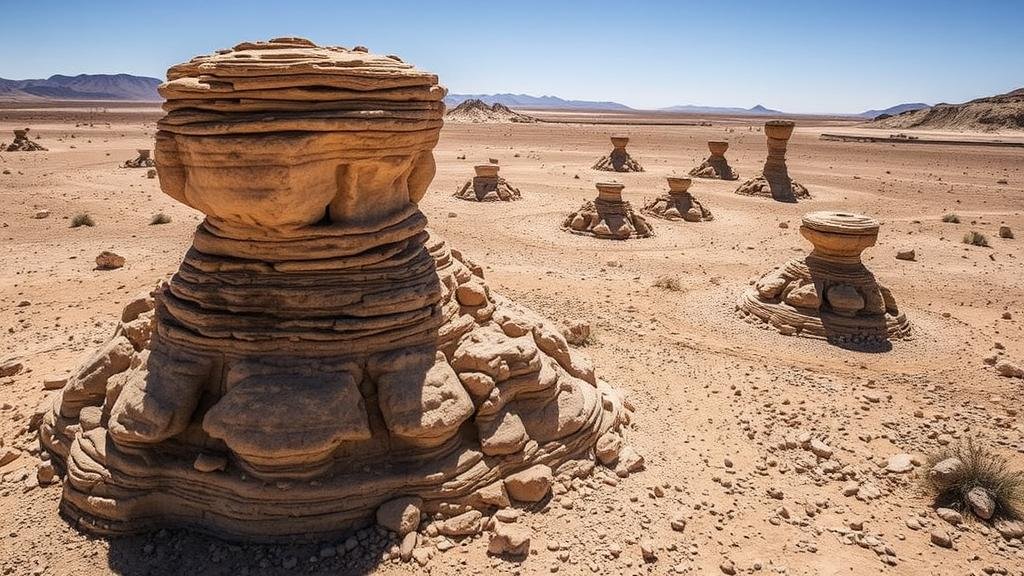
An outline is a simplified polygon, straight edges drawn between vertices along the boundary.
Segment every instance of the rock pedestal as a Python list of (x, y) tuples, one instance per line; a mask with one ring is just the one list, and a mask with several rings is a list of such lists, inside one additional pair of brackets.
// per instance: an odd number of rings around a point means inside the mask
[(562, 227), (572, 233), (610, 239), (646, 238), (653, 235), (653, 230), (643, 217), (634, 212), (629, 202), (622, 199), (622, 192), (624, 185), (617, 183), (597, 183), (598, 196), (595, 200), (586, 202), (580, 209), (568, 215), (564, 221)]
[(149, 149), (138, 149), (136, 158), (125, 161), (122, 165), (123, 168), (149, 168), (155, 166), (155, 161), (151, 156)]
[(727, 161), (724, 155), (730, 144), (724, 141), (708, 141), (708, 147), (711, 155), (701, 164), (691, 170), (689, 174), (694, 177), (710, 179), (733, 180), (737, 180), (739, 176), (738, 172), (734, 171)]
[(589, 472), (598, 440), (615, 443), (629, 417), (622, 394), (595, 376), (591, 361), (571, 349), (553, 324), (490, 291), (480, 269), (429, 232), (418, 205), (435, 173), (433, 153), (442, 124), (444, 91), (435, 77), (392, 56), (373, 55), (360, 48), (320, 47), (298, 37), (243, 44), (172, 67), (160, 91), (167, 100), (156, 138), (156, 158), (162, 191), (206, 215), (178, 272), (151, 293), (127, 304), (113, 337), (82, 364), (54, 400), (39, 431), (42, 444), (67, 471), (61, 509), (80, 528), (100, 534), (118, 534), (175, 525), (243, 540), (323, 539), (371, 522), (379, 505), (401, 496), (417, 499), (425, 512), (459, 513), (501, 505), (505, 477), (540, 464), (565, 474)]
[(614, 149), (607, 155), (600, 158), (592, 168), (596, 170), (620, 172), (643, 172), (644, 170), (641, 165), (630, 156), (625, 149), (630, 139), (626, 136), (615, 135), (610, 137)]
[(690, 194), (689, 189), (692, 183), (690, 178), (667, 177), (669, 188), (668, 194), (657, 197), (643, 207), (642, 212), (655, 217), (670, 220), (684, 220), (690, 222), (699, 222), (713, 219), (712, 213)]
[(810, 198), (810, 194), (805, 187), (794, 181), (789, 177), (785, 157), (787, 145), (795, 126), (795, 122), (783, 120), (770, 120), (765, 123), (764, 130), (767, 140), (768, 156), (761, 174), (745, 182), (736, 190), (737, 194), (768, 197), (785, 202), (794, 202), (802, 198)]
[(778, 269), (765, 275), (741, 296), (736, 308), (745, 316), (767, 323), (784, 333), (821, 337), (838, 344), (872, 344), (910, 336), (910, 325), (889, 290), (881, 285), (861, 261), (861, 252), (876, 243), (879, 225), (876, 220), (862, 215), (828, 212), (812, 212), (803, 217), (800, 232), (815, 248), (806, 258), (791, 260)]
[(14, 136), (12, 143), (6, 146), (5, 151), (10, 152), (33, 151), (46, 151), (48, 149), (28, 138), (29, 127), (22, 129), (17, 129), (13, 130)]
[(503, 178), (498, 175), (499, 167), (496, 160), (487, 164), (482, 164), (474, 166), (475, 176), (464, 184), (454, 195), (458, 199), (483, 202), (520, 200), (522, 196), (520, 191), (512, 186)]

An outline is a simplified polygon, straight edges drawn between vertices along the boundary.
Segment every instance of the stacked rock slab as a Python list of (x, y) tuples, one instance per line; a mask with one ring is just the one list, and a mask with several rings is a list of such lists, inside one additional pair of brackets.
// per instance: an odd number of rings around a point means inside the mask
[(7, 145), (5, 149), (8, 152), (35, 151), (47, 151), (47, 148), (29, 139), (28, 136), (29, 128), (14, 129), (14, 139), (11, 144)]
[(136, 158), (125, 161), (121, 166), (125, 168), (149, 168), (155, 166), (155, 161), (152, 157), (149, 149), (138, 149)]
[(667, 194), (658, 197), (646, 204), (641, 212), (654, 217), (670, 220), (684, 220), (690, 222), (708, 221), (713, 219), (712, 213), (690, 194), (689, 189), (692, 183), (690, 178), (667, 177), (669, 189)]
[(600, 158), (592, 168), (596, 170), (620, 172), (643, 172), (644, 170), (642, 166), (627, 153), (626, 148), (629, 141), (628, 136), (610, 136), (610, 138), (614, 149), (607, 155)]
[(320, 47), (300, 38), (286, 38), (240, 45), (172, 67), (161, 89), (167, 114), (158, 124), (156, 157), (162, 191), (206, 215), (178, 272), (151, 294), (128, 304), (113, 338), (82, 365), (57, 396), (41, 427), (41, 443), (67, 470), (61, 509), (85, 530), (111, 535), (177, 524), (239, 540), (322, 539), (370, 522), (378, 505), (401, 496), (421, 499), (425, 512), (459, 512), (499, 505), (505, 477), (538, 464), (560, 471), (592, 469), (595, 445), (622, 445), (621, 429), (630, 417), (620, 393), (596, 377), (591, 362), (571, 349), (554, 325), (490, 291), (480, 269), (425, 229), (426, 219), (417, 206), (435, 173), (433, 153), (442, 124), (444, 91), (435, 77), (392, 56), (376, 56), (361, 48)]
[(728, 148), (730, 143), (723, 141), (708, 141), (708, 147), (711, 155), (701, 164), (691, 170), (689, 174), (694, 177), (709, 179), (736, 180), (739, 178), (738, 172), (734, 171), (726, 159), (724, 155)]
[(802, 198), (811, 198), (807, 188), (789, 178), (785, 157), (788, 141), (792, 135), (795, 125), (793, 121), (777, 120), (770, 120), (765, 123), (764, 130), (767, 140), (768, 156), (761, 174), (745, 182), (736, 190), (736, 194), (755, 196), (770, 197), (778, 201), (789, 202), (794, 202)]
[(520, 200), (522, 196), (519, 190), (510, 185), (506, 180), (498, 175), (500, 166), (496, 163), (475, 165), (475, 176), (466, 182), (454, 195), (458, 199), (483, 202)]
[(879, 227), (877, 220), (861, 215), (827, 212), (814, 212), (803, 216), (800, 232), (815, 248), (806, 258), (791, 260), (778, 269), (764, 276), (741, 296), (736, 308), (745, 316), (765, 322), (784, 333), (826, 338), (834, 343), (869, 344), (910, 337), (911, 329), (906, 317), (899, 309), (889, 289), (881, 285), (861, 261), (861, 252), (876, 243)]
[(653, 230), (642, 216), (634, 212), (629, 202), (622, 199), (623, 184), (617, 183), (597, 183), (598, 196), (595, 200), (586, 202), (580, 209), (568, 215), (562, 224), (562, 228), (575, 234), (586, 235), (601, 238), (623, 240), (633, 238), (642, 238), (653, 236)]

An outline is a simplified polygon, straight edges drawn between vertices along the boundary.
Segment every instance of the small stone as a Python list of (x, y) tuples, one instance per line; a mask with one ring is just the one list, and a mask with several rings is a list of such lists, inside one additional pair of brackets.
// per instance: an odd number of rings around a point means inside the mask
[(855, 481), (849, 481), (843, 485), (842, 490), (842, 494), (847, 497), (856, 496), (859, 491), (859, 484)]
[(36, 478), (39, 485), (48, 485), (54, 482), (56, 474), (54, 467), (51, 462), (47, 461), (43, 462), (40, 462), (37, 468)]
[(672, 530), (678, 532), (682, 532), (685, 530), (687, 523), (687, 518), (681, 515), (677, 516), (670, 521), (670, 525)]
[(1024, 369), (1013, 363), (1005, 360), (996, 364), (995, 369), (1000, 376), (1016, 378), (1024, 378)]
[(959, 459), (955, 457), (950, 457), (936, 463), (928, 472), (928, 476), (933, 485), (940, 489), (948, 488), (958, 481), (962, 473), (965, 464)]
[(817, 438), (812, 438), (809, 444), (809, 450), (818, 457), (824, 459), (829, 459), (833, 454), (833, 449)]
[(782, 490), (773, 487), (767, 490), (767, 494), (773, 499), (780, 500), (784, 499), (784, 494)]
[(196, 458), (193, 465), (195, 470), (206, 473), (217, 471), (221, 471), (225, 469), (227, 465), (227, 458), (220, 454), (200, 453)]
[(598, 459), (603, 465), (610, 466), (614, 464), (618, 459), (623, 446), (623, 440), (621, 436), (613, 431), (608, 431), (599, 438), (595, 446), (595, 453)]
[(1010, 227), (1006, 225), (1001, 225), (999, 228), (998, 235), (1000, 238), (1007, 239), (1013, 239), (1014, 235)]
[(522, 502), (538, 502), (544, 499), (550, 493), (553, 480), (553, 474), (551, 468), (542, 464), (538, 464), (509, 476), (505, 480), (505, 488), (512, 499)]
[(896, 254), (896, 259), (910, 261), (916, 261), (916, 254), (914, 249), (906, 249), (904, 250), (898, 250)]
[(921, 521), (916, 517), (912, 516), (905, 519), (905, 525), (910, 529), (915, 531), (923, 528)]
[(913, 459), (911, 455), (904, 453), (900, 453), (889, 457), (885, 470), (890, 473), (901, 474), (911, 472), (914, 468)]
[(531, 535), (529, 529), (518, 524), (497, 523), (491, 535), (488, 546), (488, 553), (493, 555), (524, 556), (529, 553)]
[(377, 509), (376, 518), (379, 525), (401, 536), (405, 536), (418, 528), (420, 519), (420, 512), (422, 505), (422, 499), (418, 497), (400, 497), (384, 503)]
[(0, 377), (9, 377), (19, 374), (23, 368), (23, 365), (21, 361), (13, 359), (8, 359), (0, 361)]
[(995, 511), (996, 504), (994, 500), (987, 490), (981, 487), (975, 487), (968, 491), (965, 497), (975, 515), (982, 519), (987, 520), (991, 519)]
[(111, 270), (123, 267), (125, 263), (125, 258), (115, 253), (108, 251), (102, 251), (96, 258), (96, 269), (101, 270)]
[(429, 549), (425, 548), (415, 548), (412, 553), (413, 558), (421, 567), (426, 566), (429, 561), (430, 557), (430, 553)]
[(952, 548), (953, 544), (952, 540), (948, 533), (943, 530), (933, 530), (930, 534), (930, 540), (932, 544), (945, 548)]
[(644, 469), (645, 465), (644, 458), (630, 446), (626, 445), (620, 452), (618, 461), (615, 472), (620, 477), (625, 477), (629, 474), (638, 472)]
[(15, 460), (20, 456), (20, 452), (14, 449), (8, 448), (4, 450), (0, 450), (0, 467), (4, 466)]
[(44, 209), (42, 210), (38, 210), (34, 212), (33, 217), (35, 219), (43, 219), (48, 218), (51, 214), (49, 210)]
[(510, 501), (503, 481), (499, 480), (479, 489), (477, 495), (483, 503), (500, 509), (510, 506)]
[(935, 510), (937, 516), (946, 522), (952, 525), (960, 525), (963, 521), (963, 517), (958, 511), (948, 508), (940, 507)]
[(995, 522), (994, 526), (999, 533), (1006, 539), (1020, 539), (1024, 538), (1024, 521), (1018, 520), (1014, 520), (1000, 519)]
[(43, 378), (43, 386), (44, 390), (55, 390), (63, 388), (66, 384), (68, 380), (68, 374), (53, 374)]
[(652, 540), (646, 539), (640, 540), (640, 546), (643, 559), (646, 563), (654, 563), (657, 559), (655, 552), (655, 546)]
[(412, 558), (413, 551), (417, 543), (418, 535), (415, 531), (410, 531), (404, 535), (401, 541), (399, 551), (400, 557), (402, 561), (407, 562)]
[(443, 535), (455, 537), (472, 535), (480, 532), (482, 528), (482, 513), (476, 510), (472, 510), (446, 520), (439, 526), (439, 533)]
[(493, 517), (497, 522), (515, 523), (522, 513), (520, 510), (512, 508), (507, 508), (496, 511)]
[(729, 560), (724, 560), (720, 565), (720, 569), (723, 574), (730, 576), (734, 576), (736, 573), (736, 568), (734, 563)]

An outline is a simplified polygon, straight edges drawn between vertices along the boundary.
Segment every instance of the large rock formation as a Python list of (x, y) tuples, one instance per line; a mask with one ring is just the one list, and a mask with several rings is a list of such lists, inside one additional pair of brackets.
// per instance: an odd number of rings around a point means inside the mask
[(522, 196), (520, 191), (511, 185), (503, 178), (498, 175), (499, 167), (496, 160), (489, 163), (474, 166), (475, 176), (469, 180), (455, 193), (454, 197), (464, 200), (484, 202), (497, 201), (506, 201), (519, 200)]
[(627, 153), (626, 148), (630, 137), (618, 135), (610, 137), (613, 146), (613, 150), (609, 154), (602, 157), (592, 166), (592, 169), (604, 171), (625, 172), (643, 172), (644, 170), (642, 166)]
[[(596, 444), (622, 446), (621, 429), (630, 417), (620, 393), (596, 377), (590, 361), (569, 348), (556, 326), (490, 291), (479, 268), (425, 229), (426, 219), (417, 206), (435, 173), (433, 153), (442, 124), (444, 91), (435, 77), (392, 56), (372, 55), (362, 48), (319, 47), (297, 37), (240, 45), (171, 67), (160, 92), (168, 99), (156, 139), (157, 168), (164, 193), (206, 214), (178, 272), (151, 294), (129, 303), (113, 336), (75, 372), (46, 415), (40, 433), (42, 444), (67, 471), (61, 510), (86, 531), (110, 535), (178, 524), (232, 538), (259, 540), (323, 538), (372, 521), (377, 507), (398, 497), (411, 497), (427, 512), (455, 513), (507, 504), (503, 482), (509, 475), (542, 464), (564, 474), (591, 470)], [(622, 457), (633, 471), (638, 458), (627, 446)]]
[(905, 316), (899, 309), (890, 291), (879, 283), (861, 261), (861, 252), (876, 243), (879, 226), (877, 220), (861, 215), (827, 212), (814, 212), (803, 216), (800, 232), (815, 248), (806, 258), (791, 260), (778, 269), (765, 275), (741, 296), (736, 308), (742, 315), (768, 323), (784, 333), (822, 337), (838, 344), (874, 344), (910, 336), (910, 326)]
[(623, 184), (617, 183), (597, 183), (598, 197), (592, 201), (588, 201), (578, 210), (569, 214), (561, 225), (563, 229), (572, 233), (610, 239), (617, 239), (621, 240), (653, 236), (653, 230), (643, 217), (634, 212), (629, 202), (622, 199)]
[(479, 99), (470, 99), (462, 102), (446, 113), (445, 121), (459, 123), (537, 123), (537, 118), (517, 112), (502, 104), (497, 102), (489, 106)]
[(149, 149), (137, 149), (137, 156), (124, 162), (121, 167), (128, 168), (150, 168), (155, 166), (155, 161), (152, 157)]
[(795, 125), (793, 121), (779, 120), (770, 120), (765, 123), (764, 130), (767, 140), (768, 156), (761, 174), (741, 184), (735, 193), (743, 195), (770, 197), (778, 201), (789, 202), (795, 202), (801, 198), (811, 198), (806, 188), (789, 177), (785, 156), (788, 141), (792, 135)]
[(11, 144), (6, 146), (5, 151), (10, 152), (35, 151), (47, 151), (47, 148), (29, 139), (28, 136), (29, 128), (14, 129), (14, 139)]
[(709, 157), (701, 164), (690, 171), (689, 175), (700, 178), (730, 180), (737, 180), (739, 176), (738, 172), (734, 171), (726, 159), (724, 155), (728, 148), (730, 143), (723, 141), (708, 141), (708, 146), (710, 153)]
[(689, 189), (692, 183), (691, 178), (667, 177), (669, 188), (668, 193), (658, 197), (648, 203), (643, 207), (642, 212), (655, 217), (670, 220), (684, 220), (690, 222), (700, 222), (714, 219), (711, 212), (700, 202), (690, 194)]

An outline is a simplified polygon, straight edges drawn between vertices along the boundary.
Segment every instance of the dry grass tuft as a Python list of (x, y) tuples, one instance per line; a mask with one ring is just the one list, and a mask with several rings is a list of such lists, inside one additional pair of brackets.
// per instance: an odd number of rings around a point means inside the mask
[(960, 223), (960, 217), (955, 213), (947, 213), (942, 218), (942, 222), (949, 223)]
[(171, 217), (161, 212), (154, 215), (151, 219), (149, 225), (157, 225), (166, 224), (171, 222)]
[(965, 234), (962, 241), (966, 244), (983, 247), (988, 247), (989, 245), (987, 237), (979, 232), (975, 231), (972, 231)]
[(83, 226), (87, 226), (90, 227), (95, 226), (95, 223), (91, 216), (87, 213), (79, 213), (74, 216), (71, 220), (71, 227), (75, 228)]
[(968, 438), (966, 442), (942, 449), (928, 458), (927, 467), (929, 471), (938, 463), (951, 458), (957, 458), (964, 464), (952, 478), (941, 482), (929, 474), (925, 481), (929, 492), (934, 495), (936, 506), (953, 508), (965, 512), (971, 511), (971, 507), (967, 499), (968, 492), (974, 488), (981, 487), (987, 492), (995, 503), (995, 517), (1019, 519), (1024, 515), (1024, 471), (1012, 469), (1008, 460), (981, 445), (975, 440)]
[(664, 275), (657, 278), (653, 284), (654, 287), (664, 289), (670, 291), (677, 292), (682, 290), (681, 283), (677, 277)]

